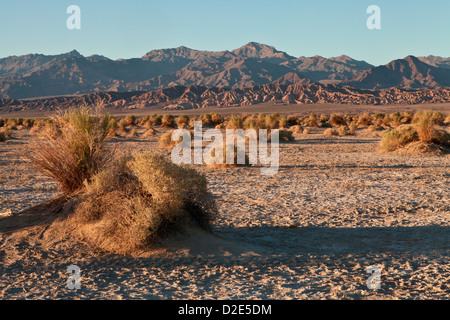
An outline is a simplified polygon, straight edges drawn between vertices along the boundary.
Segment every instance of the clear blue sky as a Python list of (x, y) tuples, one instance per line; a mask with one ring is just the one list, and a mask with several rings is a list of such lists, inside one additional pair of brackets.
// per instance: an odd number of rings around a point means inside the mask
[[(450, 57), (450, 1), (446, 0), (340, 0), (279, 0), (275, 1), (257, 0), (130, 0), (126, 1), (110, 0), (42, 0), (38, 1), (24, 0), (0, 0), (0, 57), (32, 53), (55, 54), (66, 52), (76, 49), (83, 55), (102, 54), (112, 59), (140, 57), (152, 49), (170, 48), (182, 45), (195, 49), (219, 51), (235, 49), (251, 41), (269, 44), (296, 57), (318, 55), (329, 57), (343, 54), (378, 65), (412, 54), (418, 56), (433, 54)], [(366, 28), (367, 7), (373, 4), (381, 7), (382, 30), (370, 30)], [(71, 3), (81, 7), (81, 30), (68, 30), (66, 26), (67, 15), (66, 10)]]

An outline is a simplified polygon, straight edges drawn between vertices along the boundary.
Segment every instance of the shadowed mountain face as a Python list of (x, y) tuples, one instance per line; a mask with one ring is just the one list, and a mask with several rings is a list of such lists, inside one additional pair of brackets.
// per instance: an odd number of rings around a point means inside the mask
[(344, 58), (320, 59), (320, 63), (316, 64), (298, 59), (267, 45), (252, 42), (242, 47), (231, 51), (212, 52), (195, 50), (183, 47), (150, 51), (141, 58), (112, 60), (99, 55), (84, 57), (76, 51), (54, 56), (37, 55), (15, 56), (0, 59), (0, 97), (17, 99), (65, 95), (75, 95), (105, 91), (127, 92), (156, 90), (179, 85), (185, 86), (196, 85), (212, 87), (241, 88), (275, 82), (284, 84), (299, 83), (305, 84), (321, 80), (342, 80), (372, 66), (364, 62), (359, 63), (348, 57)]
[[(369, 89), (378, 89), (394, 87), (415, 88), (426, 88), (446, 87), (450, 86), (450, 68), (437, 67), (426, 63), (413, 56), (409, 56), (405, 58), (393, 61), (386, 65), (373, 68), (365, 71), (348, 81), (342, 83), (356, 88)], [(434, 59), (434, 64), (445, 63), (443, 58), (438, 59)], [(432, 62), (432, 58), (426, 61)]]

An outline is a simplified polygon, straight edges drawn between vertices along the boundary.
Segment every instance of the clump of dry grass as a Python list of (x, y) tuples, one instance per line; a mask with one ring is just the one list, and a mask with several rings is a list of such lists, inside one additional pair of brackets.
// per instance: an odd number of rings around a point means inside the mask
[(410, 143), (418, 140), (418, 136), (417, 132), (413, 126), (409, 125), (401, 125), (395, 129), (388, 131), (384, 134), (380, 143), (380, 150), (385, 152), (389, 152), (394, 151)]
[(307, 135), (311, 133), (309, 128), (305, 128), (302, 133), (302, 134)]
[(104, 164), (111, 156), (111, 151), (106, 148), (105, 141), (110, 129), (109, 125), (111, 117), (107, 114), (101, 116), (93, 114), (92, 110), (86, 107), (80, 107), (71, 109), (60, 115), (53, 118), (52, 129), (43, 131), (40, 138), (35, 140), (31, 151), (28, 156), (37, 169), (57, 181), (61, 190), (66, 194), (73, 194), (83, 186), (83, 182), (90, 179)]
[(169, 114), (165, 114), (161, 119), (161, 126), (167, 128), (171, 128), (175, 127), (175, 121), (173, 116)]
[(186, 115), (179, 115), (181, 116), (177, 117), (175, 121), (179, 129), (184, 129), (189, 127), (189, 117)]
[(228, 121), (226, 128), (229, 129), (234, 129), (234, 130), (243, 128), (244, 126), (244, 122), (241, 116), (233, 114)]
[(323, 136), (336, 136), (338, 135), (338, 131), (336, 129), (332, 128), (329, 128), (325, 130), (323, 134), (325, 135)]
[(166, 237), (177, 232), (182, 232), (190, 228), (199, 228), (203, 230), (209, 230), (217, 214), (215, 203), (207, 187), (206, 177), (193, 169), (176, 165), (159, 154), (146, 153), (119, 159), (103, 170), (98, 172), (85, 186), (85, 190), (72, 216), (69, 221), (69, 225), (75, 225), (80, 231), (80, 235), (96, 246), (114, 253), (126, 254), (150, 248)]
[(337, 132), (339, 136), (344, 136), (351, 135), (351, 131), (349, 127), (347, 126), (342, 126), (338, 128)]
[(372, 118), (370, 114), (371, 113), (366, 112), (362, 114), (358, 117), (357, 126), (360, 127), (367, 127), (371, 125), (372, 123)]
[(343, 114), (336, 114), (332, 113), (330, 117), (328, 122), (333, 126), (338, 127), (346, 124), (346, 122), (344, 118)]
[[(295, 139), (293, 135), (293, 132), (288, 130), (284, 130), (280, 129), (279, 132), (279, 142), (287, 142), (294, 141)], [(272, 136), (271, 132), (273, 131), (269, 131), (268, 134), (268, 141), (271, 141), (271, 136)]]
[(160, 137), (159, 142), (159, 146), (163, 148), (168, 148), (168, 149), (172, 148), (178, 144), (182, 141), (182, 137), (180, 137), (179, 141), (172, 141), (172, 133), (176, 130), (169, 130)]
[(290, 128), (288, 129), (294, 133), (299, 134), (301, 134), (303, 131), (303, 127), (300, 125), (295, 125)]
[(0, 130), (0, 142), (6, 141), (8, 139), (13, 137), (13, 133), (12, 129), (8, 126), (4, 127), (1, 127)]

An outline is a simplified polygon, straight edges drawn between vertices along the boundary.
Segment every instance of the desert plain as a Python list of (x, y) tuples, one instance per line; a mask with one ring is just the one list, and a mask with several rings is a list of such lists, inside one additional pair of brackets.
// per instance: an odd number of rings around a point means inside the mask
[[(56, 183), (36, 170), (26, 156), (33, 138), (28, 129), (16, 130), (12, 138), (0, 144), (0, 284), (0, 299), (311, 299), (450, 299), (450, 154), (421, 154), (377, 151), (381, 136), (363, 127), (357, 129), (354, 135), (338, 136), (324, 136), (325, 128), (310, 128), (309, 134), (294, 133), (295, 141), (280, 143), (280, 169), (275, 176), (260, 176), (260, 166), (216, 168), (201, 166), (194, 167), (206, 175), (209, 188), (215, 198), (219, 213), (211, 233), (190, 230), (167, 239), (154, 249), (131, 255), (118, 255), (91, 248), (88, 244), (68, 238), (46, 240), (46, 225), (27, 224), (8, 229), (7, 221), (24, 210), (58, 196), (59, 192)], [(108, 145), (119, 152), (159, 151), (168, 156), (169, 150), (159, 147), (158, 140), (166, 130), (157, 128), (155, 136), (143, 137), (144, 128), (137, 128), (137, 137), (108, 139)], [(67, 289), (67, 267), (77, 264), (81, 271), (81, 290)], [(368, 289), (367, 280), (371, 275), (366, 271), (372, 265), (381, 269), (380, 290)], [(433, 109), (448, 112), (448, 105), (432, 105)], [(384, 111), (400, 110), (398, 106), (383, 106)], [(345, 105), (339, 111), (346, 112)]]

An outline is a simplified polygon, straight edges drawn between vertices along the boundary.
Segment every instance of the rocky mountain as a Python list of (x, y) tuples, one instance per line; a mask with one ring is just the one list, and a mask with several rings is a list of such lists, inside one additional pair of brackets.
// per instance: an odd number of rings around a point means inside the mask
[(323, 83), (354, 87), (361, 89), (378, 89), (394, 87), (413, 88), (433, 88), (450, 86), (450, 59), (432, 56), (417, 58), (410, 56), (392, 62), (384, 66), (375, 67), (363, 61), (359, 61), (344, 55), (338, 57), (326, 58), (320, 56), (296, 58), (267, 45), (251, 42), (233, 51), (204, 51), (191, 49), (183, 46), (170, 49), (152, 50), (140, 58), (112, 60), (100, 55), (85, 57), (76, 51), (63, 54), (50, 56), (35, 54), (7, 57), (0, 60), (0, 98), (25, 99), (44, 97), (75, 95), (103, 92), (121, 92), (150, 91), (179, 86), (201, 86), (215, 88), (239, 89), (272, 83), (283, 85)]
[(0, 59), (0, 97), (18, 99), (64, 95), (77, 95), (105, 91), (127, 92), (132, 91), (146, 91), (182, 85), (183, 86), (196, 85), (213, 87), (240, 88), (270, 83), (284, 77), (283, 83), (299, 82), (303, 84), (321, 80), (344, 79), (372, 66), (344, 56), (330, 59), (321, 58), (319, 63), (311, 63), (305, 58), (296, 58), (267, 45), (252, 42), (232, 51), (222, 51), (216, 52), (195, 50), (183, 46), (171, 49), (152, 50), (140, 58), (112, 60), (100, 55), (85, 57), (76, 51), (54, 56), (30, 55)]
[(394, 87), (413, 88), (425, 88), (450, 87), (450, 69), (436, 67), (423, 62), (414, 56), (405, 57), (407, 58), (395, 60), (384, 66), (375, 67), (363, 72), (357, 76), (347, 81), (344, 81), (343, 84), (363, 89), (378, 89)]
[(322, 81), (326, 79), (331, 80), (339, 80), (339, 81), (351, 78), (360, 73), (373, 67), (373, 66), (363, 61), (356, 60), (344, 55), (327, 59), (317, 55), (313, 57), (302, 57), (286, 61), (281, 64), (290, 68), (294, 69), (303, 74), (308, 78), (314, 81)]
[(330, 84), (326, 85), (318, 84), (293, 84), (289, 85), (274, 83), (236, 89), (222, 88), (212, 88), (201, 86), (176, 86), (164, 89), (146, 92), (102, 92), (73, 97), (58, 97), (42, 99), (19, 100), (11, 99), (0, 99), (0, 109), (1, 113), (24, 111), (50, 111), (67, 108), (85, 103), (89, 105), (102, 104), (108, 109), (129, 110), (146, 108), (152, 106), (172, 110), (203, 108), (214, 106), (224, 107), (247, 106), (266, 102), (290, 104), (335, 103), (344, 104), (403, 104), (436, 103), (450, 102), (450, 88), (430, 89), (410, 89), (394, 88), (379, 90), (364, 90)]
[(417, 58), (423, 62), (436, 67), (445, 68), (449, 69), (450, 67), (450, 58), (445, 58), (437, 56), (430, 55), (426, 57), (419, 57)]

